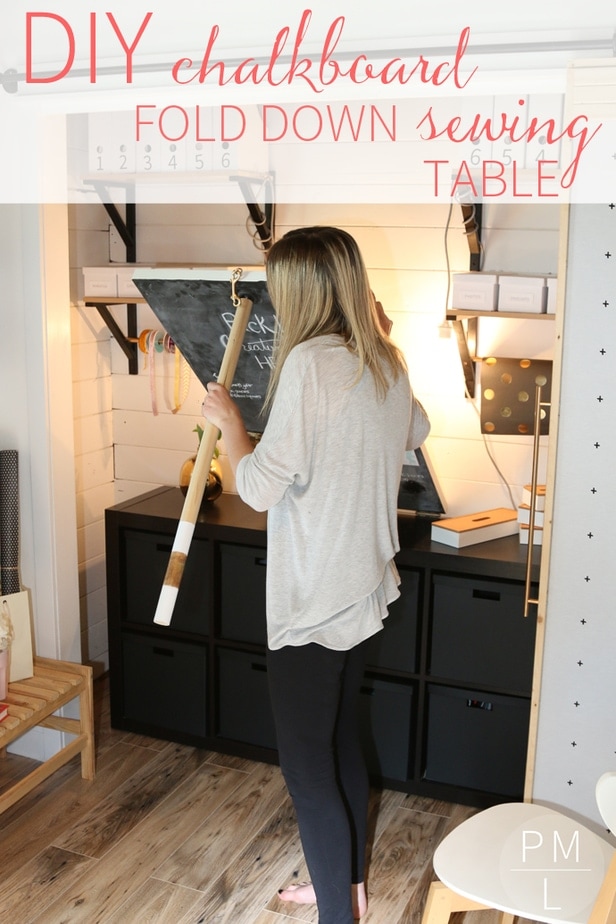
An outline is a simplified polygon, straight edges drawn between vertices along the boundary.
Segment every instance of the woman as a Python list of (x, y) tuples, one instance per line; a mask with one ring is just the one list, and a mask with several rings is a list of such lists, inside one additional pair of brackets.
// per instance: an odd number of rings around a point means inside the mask
[(403, 358), (388, 336), (388, 323), (371, 292), (363, 260), (353, 237), (338, 228), (316, 227), (291, 231), (272, 247), (267, 260), (267, 287), (279, 321), (274, 368), (268, 391), (269, 420), (254, 451), (238, 409), (223, 387), (210, 382), (202, 412), (221, 431), (240, 497), (256, 510), (268, 510), (267, 626), (268, 632), (268, 674), (281, 769), (294, 804), (311, 882), (280, 890), (282, 901), (317, 902), (320, 924), (349, 924), (367, 911), (364, 871), (368, 793), (368, 778), (359, 742), (357, 708), (364, 661), (363, 643), (382, 628), (388, 604), (399, 596), (399, 579), (393, 560), (397, 547), (397, 494), (405, 450), (422, 444), (430, 425), (421, 405), (413, 398)]

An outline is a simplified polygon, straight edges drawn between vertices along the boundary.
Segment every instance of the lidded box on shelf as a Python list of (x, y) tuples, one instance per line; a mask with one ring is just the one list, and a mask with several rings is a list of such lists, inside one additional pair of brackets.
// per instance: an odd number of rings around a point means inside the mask
[(141, 298), (141, 294), (137, 287), (133, 281), (133, 277), (136, 267), (133, 263), (116, 267), (117, 289), (117, 296), (122, 297), (129, 296)]
[(557, 277), (552, 276), (546, 278), (547, 295), (546, 300), (546, 314), (555, 314), (556, 310), (557, 290)]
[(498, 295), (498, 275), (474, 271), (465, 273), (453, 273), (452, 296), (452, 308), (461, 310), (496, 311)]
[(106, 266), (92, 267), (83, 267), (84, 289), (84, 297), (126, 297), (141, 298), (141, 294), (133, 281), (133, 274), (137, 268), (150, 268), (140, 264), (111, 264)]
[(454, 273), (452, 281), (452, 309), (482, 312), (499, 311), (503, 313), (538, 314), (555, 314), (557, 278), (553, 276), (538, 276), (522, 274), (486, 273), (478, 270), (464, 273)]
[(83, 267), (82, 270), (84, 281), (84, 290), (85, 296), (98, 297), (117, 297), (117, 276), (115, 267), (111, 266), (103, 266), (101, 267)]
[(535, 313), (544, 313), (547, 299), (547, 291), (545, 277), (540, 277), (520, 275), (498, 275), (499, 286), (498, 293), (498, 310), (504, 312)]

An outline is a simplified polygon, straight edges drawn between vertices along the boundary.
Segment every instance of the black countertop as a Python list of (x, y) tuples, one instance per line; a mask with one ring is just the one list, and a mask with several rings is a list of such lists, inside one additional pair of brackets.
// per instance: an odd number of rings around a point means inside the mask
[[(397, 557), (399, 564), (419, 566), (481, 574), (503, 576), (503, 564), (507, 569), (507, 577), (517, 580), (525, 579), (528, 546), (520, 543), (517, 534), (457, 549), (431, 540), (431, 519), (401, 512), (399, 519), (400, 552)], [(244, 503), (238, 495), (223, 493), (216, 501), (203, 503), (195, 528), (195, 537), (248, 541), (262, 545), (266, 542), (267, 514), (255, 511)], [(161, 487), (115, 505), (107, 510), (110, 515), (126, 513), (131, 515), (131, 522), (138, 528), (161, 528), (161, 520), (170, 522), (163, 524), (173, 533), (183, 510), (184, 496), (178, 487)], [(538, 581), (541, 547), (532, 546), (532, 580)]]

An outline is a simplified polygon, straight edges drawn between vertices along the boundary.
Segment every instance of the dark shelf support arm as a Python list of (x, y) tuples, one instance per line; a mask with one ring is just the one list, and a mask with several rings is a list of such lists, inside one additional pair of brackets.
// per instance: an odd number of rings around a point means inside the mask
[(237, 175), (230, 178), (237, 183), (242, 193), (250, 215), (262, 244), (265, 253), (271, 248), (274, 238), (274, 202), (265, 202), (263, 209), (256, 201), (253, 185), (258, 179), (259, 185), (263, 185), (263, 179)]
[(99, 314), (127, 357), (129, 374), (133, 375), (138, 373), (138, 359), (136, 330), (137, 326), (136, 313), (136, 304), (127, 304), (127, 320), (128, 334), (124, 334), (111, 313), (107, 305), (85, 301), (86, 306), (96, 308)]
[[(476, 381), (476, 362), (475, 358), (477, 337), (477, 318), (469, 318), (467, 331), (460, 319), (456, 318), (452, 323), (457, 337), (458, 349), (465, 379), (465, 385), (467, 393), (470, 398), (474, 397)], [(470, 253), (469, 266), (470, 271), (480, 271), (481, 267), (483, 251), (481, 238), (482, 228), (482, 203), (468, 204), (462, 203), (461, 207), (464, 226)], [(472, 338), (472, 354), (468, 343)]]
[(483, 208), (481, 203), (475, 203), (473, 204), (461, 204), (462, 215), (470, 253), (469, 269), (472, 271), (477, 271), (481, 270), (482, 256), (483, 251), (481, 238), (482, 232), (482, 210)]
[[(136, 263), (137, 257), (136, 248), (136, 202), (131, 201), (134, 197), (127, 194), (125, 206), (125, 217), (123, 218), (118, 208), (111, 200), (109, 196), (107, 183), (93, 179), (87, 181), (96, 191), (108, 215), (119, 234), (126, 248), (126, 263)], [(94, 305), (110, 331), (127, 357), (129, 374), (134, 375), (138, 374), (137, 329), (137, 309), (135, 303), (127, 303), (126, 307), (127, 317), (127, 331), (125, 335), (106, 305), (86, 301), (86, 305)], [(128, 190), (135, 187), (132, 183), (120, 182), (116, 184)]]
[(468, 333), (465, 329), (462, 321), (458, 317), (452, 321), (457, 340), (459, 353), (465, 380), (465, 385), (468, 397), (473, 398), (474, 396), (476, 383), (476, 362), (473, 348), (473, 355), (469, 348), (469, 338), (476, 345), (477, 318), (468, 318)]
[[(126, 248), (126, 263), (136, 263), (136, 206), (131, 196), (127, 194), (125, 206), (125, 217), (123, 218), (118, 208), (109, 196), (108, 183), (102, 180), (90, 179), (86, 182), (93, 187), (113, 224), (118, 232)], [(258, 181), (260, 187), (265, 184), (262, 177), (237, 176), (231, 177), (239, 186), (261, 242), (263, 251), (267, 252), (273, 244), (275, 207), (273, 201), (265, 202), (263, 209), (256, 201), (256, 196), (252, 185)], [(125, 335), (108, 308), (108, 304), (85, 301), (85, 305), (96, 307), (101, 317), (127, 357), (129, 374), (138, 374), (137, 327), (136, 304), (127, 303), (127, 331)], [(123, 187), (127, 190), (135, 184), (119, 181), (110, 185)], [(271, 176), (267, 178), (271, 184)]]

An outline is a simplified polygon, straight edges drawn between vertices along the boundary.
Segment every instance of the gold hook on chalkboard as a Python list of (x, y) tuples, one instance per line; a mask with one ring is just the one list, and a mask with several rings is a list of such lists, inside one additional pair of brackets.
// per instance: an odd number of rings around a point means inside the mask
[(234, 307), (237, 308), (240, 306), (241, 302), (240, 297), (236, 294), (235, 287), (241, 276), (243, 271), (241, 268), (237, 268), (232, 272), (231, 283), (231, 292), (232, 290), (231, 299)]

